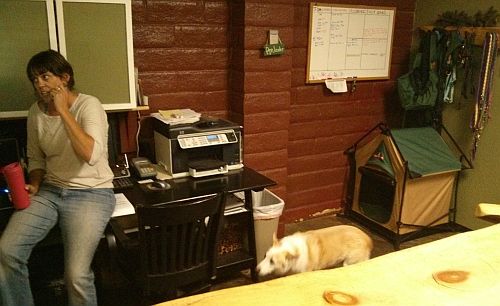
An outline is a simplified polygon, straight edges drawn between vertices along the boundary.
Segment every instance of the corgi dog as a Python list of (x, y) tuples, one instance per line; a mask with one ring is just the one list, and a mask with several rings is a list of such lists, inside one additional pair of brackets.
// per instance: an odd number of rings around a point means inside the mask
[(273, 275), (274, 276), (281, 276), (324, 269), (333, 267), (341, 263), (346, 266), (370, 259), (373, 242), (371, 238), (364, 232), (356, 227), (348, 225), (340, 225), (321, 229), (304, 232), (298, 232), (292, 235), (285, 237), (278, 241), (275, 233), (273, 239), (273, 245), (267, 252), (264, 259), (257, 265), (256, 270), (259, 276)]

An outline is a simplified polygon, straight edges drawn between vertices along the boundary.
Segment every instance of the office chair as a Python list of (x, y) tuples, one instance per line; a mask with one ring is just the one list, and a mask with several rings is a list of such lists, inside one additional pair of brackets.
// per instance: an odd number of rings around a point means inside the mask
[(199, 199), (152, 206), (136, 206), (136, 212), (138, 219), (138, 235), (135, 239), (127, 236), (119, 224), (117, 219), (112, 218), (106, 230), (106, 236), (110, 250), (110, 258), (115, 261), (127, 277), (139, 285), (142, 291), (144, 304), (157, 303), (189, 295), (210, 291), (211, 281), (215, 276), (217, 253), (217, 246), (220, 230), (220, 223), (224, 212), (226, 193), (218, 193)]

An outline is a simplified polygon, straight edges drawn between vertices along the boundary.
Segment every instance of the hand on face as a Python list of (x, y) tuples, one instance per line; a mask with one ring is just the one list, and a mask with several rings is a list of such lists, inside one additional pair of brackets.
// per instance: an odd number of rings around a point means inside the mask
[(59, 112), (63, 110), (64, 109), (69, 109), (70, 93), (68, 89), (65, 85), (61, 83), (61, 85), (58, 85), (54, 87), (50, 90), (50, 95), (54, 104), (54, 106), (57, 112)]
[(40, 95), (47, 104), (53, 103), (55, 110), (59, 112), (69, 109), (70, 105), (70, 97), (71, 93), (65, 84), (67, 76), (61, 77), (55, 75), (50, 72), (46, 72), (36, 77), (33, 81), (35, 87)]

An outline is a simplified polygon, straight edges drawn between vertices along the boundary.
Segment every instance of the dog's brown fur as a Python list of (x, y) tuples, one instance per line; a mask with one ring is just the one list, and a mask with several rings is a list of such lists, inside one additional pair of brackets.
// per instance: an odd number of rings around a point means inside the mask
[(345, 266), (367, 260), (369, 259), (373, 245), (372, 239), (365, 233), (361, 230), (353, 226), (345, 225), (340, 225), (321, 229), (304, 232), (297, 232), (278, 241), (275, 234), (273, 246), (267, 251), (266, 256), (257, 266), (257, 272), (262, 276), (270, 274), (279, 275), (284, 275), (324, 269), (333, 267), (341, 263)]

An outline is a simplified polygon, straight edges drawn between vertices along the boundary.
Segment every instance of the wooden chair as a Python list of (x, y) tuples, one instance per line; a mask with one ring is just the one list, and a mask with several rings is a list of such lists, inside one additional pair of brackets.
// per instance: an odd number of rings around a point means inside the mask
[(215, 276), (217, 256), (217, 244), (220, 231), (220, 223), (224, 212), (226, 193), (218, 193), (199, 199), (152, 206), (136, 206), (136, 212), (138, 219), (138, 235), (135, 239), (126, 235), (116, 219), (112, 218), (106, 230), (106, 236), (110, 249), (110, 258), (116, 261), (124, 274), (138, 284), (142, 290), (145, 304), (169, 300), (184, 296), (210, 291), (211, 281)]

